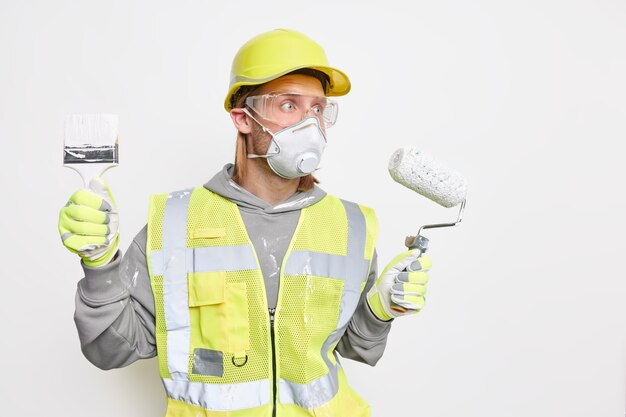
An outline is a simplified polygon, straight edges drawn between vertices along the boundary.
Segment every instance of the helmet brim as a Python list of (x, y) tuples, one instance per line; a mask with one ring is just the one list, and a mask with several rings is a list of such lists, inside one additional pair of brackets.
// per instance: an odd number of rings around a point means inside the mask
[(291, 68), (283, 72), (264, 79), (252, 79), (241, 77), (234, 82), (229, 90), (224, 102), (224, 107), (227, 112), (231, 111), (233, 107), (232, 103), (232, 99), (240, 88), (244, 86), (257, 85), (261, 85), (271, 81), (277, 79), (294, 71), (306, 68), (319, 71), (327, 75), (329, 79), (329, 84), (325, 93), (328, 96), (342, 96), (348, 94), (351, 89), (351, 83), (347, 75), (343, 72), (335, 68), (329, 66), (309, 65), (303, 65)]

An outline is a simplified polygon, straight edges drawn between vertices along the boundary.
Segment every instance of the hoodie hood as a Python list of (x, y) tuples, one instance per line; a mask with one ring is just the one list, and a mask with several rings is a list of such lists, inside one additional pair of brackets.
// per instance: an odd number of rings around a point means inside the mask
[(284, 201), (274, 206), (249, 192), (232, 180), (232, 176), (234, 169), (233, 163), (228, 163), (210, 180), (204, 186), (204, 187), (230, 200), (235, 203), (241, 208), (253, 211), (261, 211), (268, 214), (272, 214), (296, 211), (316, 203), (326, 196), (326, 192), (317, 186), (308, 191), (297, 191), (290, 197)]

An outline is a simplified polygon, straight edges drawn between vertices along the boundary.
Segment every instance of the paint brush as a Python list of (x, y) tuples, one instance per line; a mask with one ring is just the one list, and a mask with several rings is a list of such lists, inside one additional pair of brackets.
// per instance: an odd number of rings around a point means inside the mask
[(118, 116), (113, 114), (72, 114), (66, 116), (64, 142), (63, 165), (74, 170), (80, 174), (86, 188), (89, 188), (89, 183), (92, 178), (100, 176), (107, 170), (119, 164), (118, 144)]

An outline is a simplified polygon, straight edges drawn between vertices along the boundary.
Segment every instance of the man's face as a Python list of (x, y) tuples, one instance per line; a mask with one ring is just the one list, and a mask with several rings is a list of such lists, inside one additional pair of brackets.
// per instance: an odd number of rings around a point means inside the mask
[[(315, 77), (299, 74), (289, 74), (262, 85), (259, 89), (255, 91), (254, 95), (290, 93), (313, 97), (324, 97), (325, 94), (320, 81)], [(252, 120), (252, 130), (251, 134), (252, 142), (252, 153), (257, 154), (265, 154), (267, 150), (272, 137), (269, 133), (264, 132), (262, 128), (256, 122)], [(253, 112), (254, 117), (273, 133), (283, 129), (284, 127), (269, 120), (263, 119)], [(315, 104), (313, 101), (306, 106), (307, 110)]]

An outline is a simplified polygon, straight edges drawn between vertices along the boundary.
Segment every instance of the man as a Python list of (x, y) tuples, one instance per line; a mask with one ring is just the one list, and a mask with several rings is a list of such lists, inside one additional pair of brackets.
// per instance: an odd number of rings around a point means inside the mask
[(126, 366), (136, 360), (158, 355), (160, 373), (167, 393), (168, 416), (369, 416), (369, 406), (348, 386), (338, 355), (373, 365), (381, 358), (392, 318), (417, 312), (423, 307), (429, 260), (410, 250), (395, 258), (377, 279), (375, 244), (378, 225), (373, 210), (326, 194), (312, 174), (318, 166), (329, 129), (337, 119), (337, 103), (329, 97), (347, 94), (351, 86), (346, 74), (329, 66), (323, 49), (308, 37), (290, 30), (275, 30), (254, 37), (239, 50), (233, 62), (232, 76), (225, 106), (238, 132), (235, 165), (228, 164), (204, 186), (151, 197), (148, 225), (139, 233), (123, 258), (117, 248), (116, 212), (114, 200), (101, 178), (91, 182), (91, 190), (78, 190), (60, 212), (59, 229), (66, 247), (81, 256), (85, 277), (78, 284), (75, 319), (85, 357), (102, 369)]

